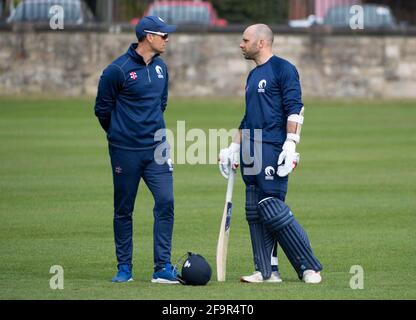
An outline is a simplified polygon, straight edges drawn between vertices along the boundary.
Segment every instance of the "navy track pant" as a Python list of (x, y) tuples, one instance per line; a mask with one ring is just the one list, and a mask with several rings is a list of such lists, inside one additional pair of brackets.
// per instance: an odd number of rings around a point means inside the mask
[(114, 195), (114, 232), (116, 253), (118, 264), (125, 264), (132, 265), (133, 240), (132, 217), (134, 206), (139, 184), (142, 178), (151, 192), (155, 202), (153, 211), (154, 219), (153, 235), (154, 255), (154, 268), (157, 270), (165, 266), (165, 264), (171, 262), (171, 255), (172, 237), (174, 220), (173, 171), (172, 166), (166, 163), (162, 164), (158, 164), (154, 158), (154, 149), (139, 151), (122, 149), (109, 145), (109, 151), (113, 173)]

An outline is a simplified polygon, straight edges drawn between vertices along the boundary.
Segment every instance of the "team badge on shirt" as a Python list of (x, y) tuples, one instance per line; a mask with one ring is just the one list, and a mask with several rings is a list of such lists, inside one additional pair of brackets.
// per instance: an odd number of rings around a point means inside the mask
[(267, 81), (264, 79), (260, 81), (258, 85), (258, 92), (260, 93), (264, 93), (265, 91), (265, 89), (267, 85)]
[(134, 80), (136, 80), (138, 77), (136, 72), (131, 72), (130, 74), (130, 78)]
[(275, 171), (274, 167), (270, 166), (269, 166), (265, 168), (265, 179), (268, 180), (274, 180)]
[(158, 64), (155, 68), (156, 72), (157, 72), (158, 76), (159, 79), (163, 79), (164, 78), (163, 73), (163, 71), (162, 66), (161, 68)]

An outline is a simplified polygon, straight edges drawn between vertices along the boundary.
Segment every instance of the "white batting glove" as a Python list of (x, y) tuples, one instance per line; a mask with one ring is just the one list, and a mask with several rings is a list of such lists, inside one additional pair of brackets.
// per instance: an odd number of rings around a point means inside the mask
[(239, 160), (240, 144), (235, 143), (231, 143), (231, 145), (227, 148), (220, 150), (219, 159), (219, 168), (222, 175), (226, 180), (227, 178), (228, 180), (230, 167), (231, 167), (232, 170), (236, 170), (238, 168), (239, 164)]
[(288, 175), (292, 172), (299, 162), (300, 160), (300, 154), (296, 152), (296, 144), (294, 141), (290, 140), (286, 140), (283, 146), (282, 151), (279, 156), (278, 160), (278, 164), (277, 175), (281, 177), (284, 177)]

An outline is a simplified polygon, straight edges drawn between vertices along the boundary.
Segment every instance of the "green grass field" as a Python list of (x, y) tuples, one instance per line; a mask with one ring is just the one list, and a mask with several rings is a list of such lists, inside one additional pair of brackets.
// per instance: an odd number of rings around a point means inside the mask
[[(152, 198), (145, 185), (141, 185), (134, 214), (134, 282), (119, 285), (109, 282), (116, 270), (112, 225), (112, 179), (105, 137), (93, 114), (93, 99), (46, 99), (0, 98), (0, 258), (0, 299), (248, 299), (416, 299), (416, 218), (416, 123), (416, 101), (307, 101), (306, 119), (299, 148), (302, 163), (291, 177), (287, 201), (298, 220), (307, 231), (316, 254), (324, 265), (322, 285), (308, 285), (301, 283), (281, 250), (279, 254), (283, 283), (250, 285), (239, 283), (239, 276), (253, 272), (249, 234), (244, 211), (244, 188), (240, 177), (236, 181), (226, 283), (218, 283), (215, 279), (215, 251), (225, 194), (226, 184), (215, 165), (176, 165), (174, 174), (175, 206), (175, 221), (173, 245), (173, 263), (188, 251), (198, 252), (207, 258), (213, 269), (213, 278), (206, 287), (168, 286), (150, 284), (153, 264), (152, 231)], [(175, 129), (177, 121), (185, 120), (187, 129), (233, 128), (238, 125), (243, 112), (242, 99), (171, 99), (166, 115), (167, 127)], [(49, 288), (50, 268), (53, 264), (64, 267), (64, 290), (53, 290)], [(364, 268), (364, 290), (350, 289), (350, 267), (358, 264)]]

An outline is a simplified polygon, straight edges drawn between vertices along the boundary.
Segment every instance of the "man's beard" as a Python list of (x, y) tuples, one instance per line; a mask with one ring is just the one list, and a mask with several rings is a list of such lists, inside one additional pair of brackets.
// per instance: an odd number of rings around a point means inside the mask
[(254, 59), (253, 55), (251, 55), (247, 53), (243, 53), (244, 58), (247, 60), (254, 60)]

